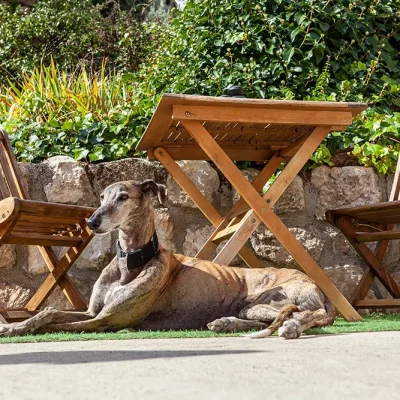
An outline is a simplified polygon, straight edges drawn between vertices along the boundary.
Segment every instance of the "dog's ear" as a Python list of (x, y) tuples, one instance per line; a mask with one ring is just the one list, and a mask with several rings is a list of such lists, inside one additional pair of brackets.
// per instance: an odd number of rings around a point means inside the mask
[(152, 195), (157, 196), (158, 199), (161, 205), (164, 205), (167, 198), (167, 189), (165, 185), (159, 184), (158, 184), (152, 180), (146, 180), (142, 182), (141, 186), (141, 190), (143, 193)]

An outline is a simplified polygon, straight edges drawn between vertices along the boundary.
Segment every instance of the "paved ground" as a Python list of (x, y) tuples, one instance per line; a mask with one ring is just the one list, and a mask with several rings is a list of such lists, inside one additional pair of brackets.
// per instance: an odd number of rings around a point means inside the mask
[(400, 399), (400, 332), (385, 332), (327, 336), (308, 336), (288, 342), (278, 338), (255, 340), (244, 338), (176, 339), (15, 344), (0, 345), (0, 399), (14, 400), (35, 399), (69, 399), (80, 400), (87, 399), (106, 400), (121, 399), (127, 400), (144, 399), (208, 399), (228, 400), (275, 399), (353, 399)]

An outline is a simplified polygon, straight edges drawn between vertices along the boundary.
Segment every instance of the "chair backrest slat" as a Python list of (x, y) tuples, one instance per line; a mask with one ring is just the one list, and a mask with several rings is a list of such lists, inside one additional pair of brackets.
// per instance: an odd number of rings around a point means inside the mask
[(400, 157), (399, 157), (395, 173), (390, 196), (389, 201), (393, 201), (398, 200), (400, 199)]
[(0, 130), (0, 161), (1, 167), (0, 190), (2, 198), (9, 197), (16, 197), (24, 199), (29, 198), (24, 188), (22, 175), (19, 169), (16, 158), (13, 152), (12, 147), (7, 134), (4, 130)]

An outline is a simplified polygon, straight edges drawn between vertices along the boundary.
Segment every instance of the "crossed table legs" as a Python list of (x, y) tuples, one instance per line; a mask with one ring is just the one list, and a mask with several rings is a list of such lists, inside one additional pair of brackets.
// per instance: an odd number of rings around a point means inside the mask
[[(174, 160), (169, 155), (166, 149), (160, 148), (154, 149), (154, 155), (165, 167), (198, 206), (205, 215), (217, 229), (196, 256), (207, 259), (215, 250), (218, 242), (231, 236), (214, 261), (219, 263), (228, 265), (234, 257), (238, 253), (250, 267), (258, 267), (262, 265), (246, 245), (246, 241), (262, 221), (281, 243), (301, 267), (316, 283), (346, 320), (351, 321), (363, 321), (360, 316), (296, 239), (272, 209), (274, 205), (331, 129), (329, 126), (317, 126), (310, 135), (305, 135), (288, 147), (275, 153), (263, 170), (253, 183), (248, 182), (233, 162), (202, 125), (199, 121), (187, 120), (181, 122), (203, 150), (230, 182), (240, 195), (241, 198), (224, 220), (185, 174)], [(285, 156), (289, 156), (294, 153), (290, 161), (282, 172), (263, 197), (258, 194), (265, 183), (279, 167)]]

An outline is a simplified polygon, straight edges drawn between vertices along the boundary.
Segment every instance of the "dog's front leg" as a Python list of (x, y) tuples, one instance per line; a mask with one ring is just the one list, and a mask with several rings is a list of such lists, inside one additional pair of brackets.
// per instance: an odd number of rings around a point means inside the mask
[(116, 286), (99, 314), (92, 319), (84, 321), (69, 323), (50, 324), (43, 328), (39, 328), (36, 332), (66, 331), (64, 332), (88, 332), (115, 331), (134, 326), (143, 321), (152, 311), (157, 300), (169, 282), (171, 269), (171, 254), (167, 252), (162, 252), (161, 254), (148, 263), (138, 277), (128, 284)]

